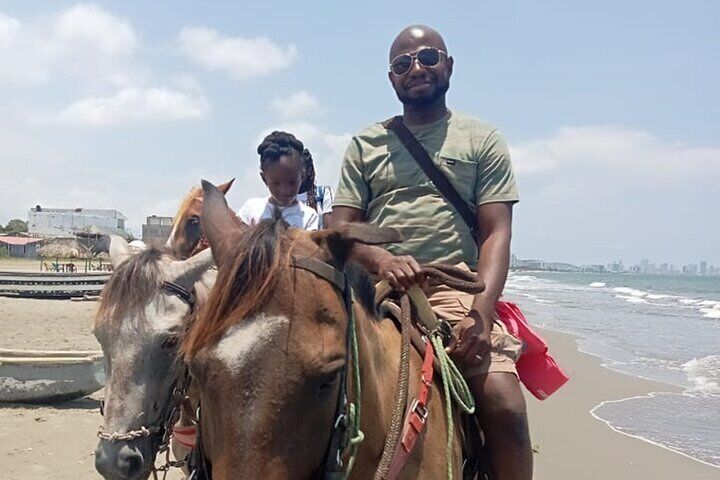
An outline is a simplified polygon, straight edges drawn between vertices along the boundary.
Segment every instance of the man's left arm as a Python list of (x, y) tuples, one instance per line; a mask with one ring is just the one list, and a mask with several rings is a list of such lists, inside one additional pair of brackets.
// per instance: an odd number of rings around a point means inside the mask
[(512, 215), (513, 203), (507, 202), (481, 204), (477, 209), (477, 220), (479, 225), (477, 242), (478, 248), (478, 257), (477, 270), (478, 278), (485, 283), (485, 290), (475, 296), (470, 315), (479, 315), (488, 330), (492, 325), (497, 301), (503, 292), (508, 272), (510, 257), (510, 247), (512, 232)]
[(504, 288), (509, 266), (513, 202), (494, 202), (480, 205), (476, 209), (477, 224), (479, 225), (477, 241), (478, 251), (477, 276), (485, 285), (485, 290), (475, 296), (471, 309), (467, 317), (456, 326), (456, 337), (458, 341), (449, 347), (454, 356), (466, 364), (478, 362), (489, 353), (491, 346), (490, 332), (492, 328), (496, 304)]

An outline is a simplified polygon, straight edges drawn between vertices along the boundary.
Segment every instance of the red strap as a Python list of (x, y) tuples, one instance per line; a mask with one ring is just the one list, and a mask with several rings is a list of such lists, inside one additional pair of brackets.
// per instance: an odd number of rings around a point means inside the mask
[(195, 447), (197, 434), (196, 426), (192, 425), (188, 426), (180, 426), (178, 425), (173, 428), (172, 438), (178, 443), (184, 447), (191, 449)]
[(407, 462), (414, 447), (427, 422), (428, 412), (427, 405), (429, 400), (430, 388), (432, 384), (434, 372), (433, 364), (434, 360), (434, 350), (432, 345), (429, 341), (425, 341), (426, 346), (423, 365), (421, 371), (421, 380), (418, 393), (406, 413), (400, 439), (400, 444), (397, 445), (385, 480), (393, 480), (397, 478)]

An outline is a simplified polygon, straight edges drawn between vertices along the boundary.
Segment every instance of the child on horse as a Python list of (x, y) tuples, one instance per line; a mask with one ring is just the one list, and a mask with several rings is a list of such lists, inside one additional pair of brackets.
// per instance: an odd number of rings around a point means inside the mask
[(304, 203), (298, 200), (298, 193), (305, 177), (305, 163), (302, 157), (304, 146), (295, 136), (289, 133), (280, 131), (274, 131), (266, 137), (258, 147), (257, 151), (260, 156), (260, 175), (271, 195), (267, 197), (250, 198), (239, 210), (238, 215), (242, 221), (248, 225), (253, 225), (262, 220), (272, 218), (276, 211), (279, 211), (282, 217), (290, 226), (307, 230), (318, 230), (321, 225), (321, 220), (317, 211)]

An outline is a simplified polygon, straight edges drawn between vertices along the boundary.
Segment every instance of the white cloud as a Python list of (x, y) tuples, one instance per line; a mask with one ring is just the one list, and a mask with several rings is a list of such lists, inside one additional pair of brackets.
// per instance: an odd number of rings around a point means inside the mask
[(521, 200), (516, 210), (513, 240), (515, 251), (521, 257), (585, 263), (621, 258), (634, 262), (642, 258), (653, 258), (659, 261), (687, 261), (697, 253), (707, 255), (717, 251), (714, 241), (720, 233), (717, 222), (712, 221), (712, 207), (720, 202), (720, 148), (689, 145), (636, 129), (606, 126), (562, 127), (547, 138), (517, 143), (511, 148), (520, 189)]
[(284, 119), (302, 118), (306, 118), (310, 116), (314, 116), (322, 113), (322, 109), (318, 100), (312, 95), (305, 91), (298, 91), (285, 98), (277, 97), (271, 101), (271, 107), (279, 113)]
[(179, 92), (163, 88), (136, 88), (128, 87), (119, 90), (115, 95), (104, 97), (90, 97), (72, 104), (56, 115), (52, 116), (49, 120), (63, 124), (95, 126), (107, 126), (139, 122), (149, 122), (191, 120), (201, 119), (207, 116), (210, 109), (206, 100), (201, 96)]
[(204, 27), (184, 27), (178, 35), (177, 43), (180, 51), (196, 63), (208, 69), (224, 71), (237, 80), (266, 75), (276, 71), (288, 68), (298, 57), (296, 45), (281, 46), (264, 37), (231, 37), (225, 36), (215, 30)]
[(601, 186), (601, 181), (608, 181), (617, 186), (630, 187), (646, 186), (658, 188), (690, 181), (706, 179), (711, 175), (717, 178), (720, 173), (720, 148), (708, 147), (693, 147), (682, 143), (665, 140), (647, 132), (626, 128), (606, 126), (589, 126), (585, 127), (564, 127), (548, 138), (521, 143), (512, 148), (513, 161), (518, 175), (529, 177), (549, 174), (565, 180), (585, 178), (582, 188)]
[(20, 22), (16, 19), (0, 13), (0, 48), (10, 48), (16, 39), (21, 26)]
[(137, 45), (137, 37), (132, 27), (125, 20), (111, 14), (92, 4), (80, 4), (61, 13), (54, 23), (53, 34), (54, 38), (66, 44), (91, 49), (106, 55), (118, 56), (131, 54)]
[(0, 12), (0, 64), (5, 65), (0, 71), (0, 80), (21, 84), (45, 82), (58, 75), (86, 79), (120, 79), (138, 75), (133, 70), (130, 60), (139, 43), (137, 35), (130, 24), (124, 19), (114, 15), (93, 4), (79, 4), (46, 18), (38, 18), (26, 23)]

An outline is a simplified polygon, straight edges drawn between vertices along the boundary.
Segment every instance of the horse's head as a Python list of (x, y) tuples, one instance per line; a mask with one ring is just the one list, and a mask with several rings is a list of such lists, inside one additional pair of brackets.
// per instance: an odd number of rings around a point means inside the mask
[(186, 260), (177, 260), (165, 250), (154, 247), (135, 253), (121, 237), (112, 237), (110, 245), (110, 257), (115, 270), (103, 291), (94, 329), (94, 333), (102, 347), (106, 362), (106, 378), (103, 433), (96, 452), (96, 468), (107, 479), (144, 479), (148, 477), (165, 427), (164, 422), (173, 388), (182, 364), (177, 358), (180, 336), (193, 310), (194, 296), (202, 296), (214, 281), (213, 259), (209, 249)]
[[(306, 479), (315, 477), (325, 457), (336, 411), (342, 374), (346, 366), (346, 339), (348, 319), (341, 281), (335, 283), (306, 269), (294, 267), (298, 259), (310, 259), (336, 273), (347, 271), (345, 261), (353, 242), (378, 243), (398, 240), (396, 232), (356, 225), (340, 230), (328, 230), (312, 233), (288, 228), (280, 218), (262, 222), (249, 231), (239, 228), (221, 193), (205, 182), (203, 213), (205, 231), (218, 267), (218, 278), (206, 305), (182, 343), (186, 361), (201, 390), (201, 430), (204, 449), (215, 479), (243, 478)], [(361, 302), (367, 309), (374, 309), (373, 288), (369, 278), (352, 274), (352, 283), (363, 284)]]
[[(201, 250), (208, 247), (202, 242), (203, 236), (202, 221), (203, 189), (195, 186), (186, 196), (181, 203), (181, 205), (173, 221), (173, 228), (167, 242), (167, 246), (172, 248), (175, 254), (179, 258), (187, 258)], [(225, 195), (235, 180), (231, 180), (216, 187)]]

